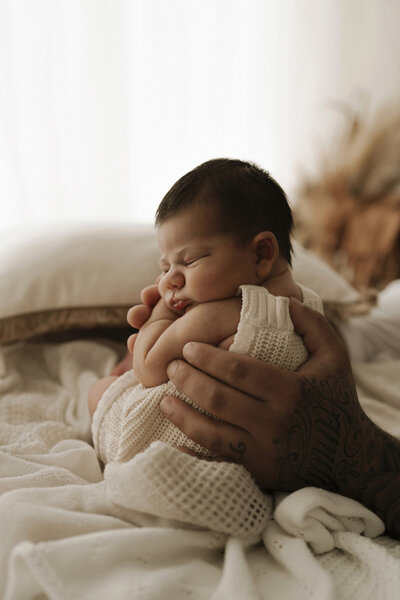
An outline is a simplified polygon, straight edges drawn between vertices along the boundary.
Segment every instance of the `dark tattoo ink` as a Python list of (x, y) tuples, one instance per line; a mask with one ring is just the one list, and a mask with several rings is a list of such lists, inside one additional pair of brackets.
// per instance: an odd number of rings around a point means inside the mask
[(385, 523), (388, 532), (395, 537), (400, 537), (400, 447), (396, 440), (373, 424), (360, 407), (351, 373), (347, 372), (321, 381), (303, 379), (302, 390), (302, 404), (296, 408), (286, 436), (281, 443), (281, 460), (279, 464), (278, 477), (280, 489), (290, 491), (306, 486), (315, 486), (346, 495), (359, 501), (380, 516)]
[(236, 448), (231, 442), (229, 445), (230, 449), (243, 457), (247, 450), (246, 444), (243, 442), (239, 442)]

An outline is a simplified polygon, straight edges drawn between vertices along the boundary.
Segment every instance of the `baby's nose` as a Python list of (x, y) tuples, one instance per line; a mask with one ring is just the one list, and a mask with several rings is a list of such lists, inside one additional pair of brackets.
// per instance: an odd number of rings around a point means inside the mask
[(171, 270), (167, 275), (167, 285), (172, 288), (179, 288), (183, 287), (185, 281), (184, 276), (182, 273), (177, 270)]

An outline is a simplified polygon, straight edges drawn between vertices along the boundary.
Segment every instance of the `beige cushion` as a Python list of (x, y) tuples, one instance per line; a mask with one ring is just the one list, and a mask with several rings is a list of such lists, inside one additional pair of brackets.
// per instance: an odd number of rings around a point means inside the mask
[(67, 226), (44, 227), (33, 230), (19, 229), (3, 234), (0, 243), (0, 341), (7, 342), (23, 339), (36, 335), (71, 329), (85, 329), (97, 326), (120, 326), (126, 324), (126, 314), (129, 307), (140, 302), (140, 289), (154, 281), (159, 272), (158, 263), (159, 252), (156, 246), (153, 226), (115, 225), (71, 225)]
[[(159, 255), (153, 226), (125, 224), (117, 225), (80, 224), (37, 228), (21, 228), (2, 233), (0, 244), (0, 342), (10, 342), (29, 338), (33, 336), (69, 330), (121, 326), (126, 325), (126, 314), (129, 307), (140, 302), (140, 290), (154, 281), (159, 273), (158, 263)], [(295, 244), (294, 274), (297, 281), (318, 293), (323, 300), (347, 303), (357, 299), (357, 293), (338, 275), (328, 266), (311, 253)]]

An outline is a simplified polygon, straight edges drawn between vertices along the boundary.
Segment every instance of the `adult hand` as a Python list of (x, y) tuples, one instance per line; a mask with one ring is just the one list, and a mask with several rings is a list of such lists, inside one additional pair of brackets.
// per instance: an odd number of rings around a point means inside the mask
[(341, 493), (360, 501), (383, 518), (390, 533), (397, 537), (400, 530), (400, 442), (379, 429), (363, 412), (359, 403), (347, 353), (343, 345), (325, 318), (292, 299), (290, 311), (297, 332), (302, 335), (310, 354), (309, 360), (296, 372), (284, 371), (257, 360), (198, 343), (189, 343), (183, 348), (186, 361), (174, 361), (168, 368), (169, 377), (181, 391), (200, 407), (221, 420), (215, 420), (197, 411), (175, 397), (164, 397), (161, 406), (163, 413), (189, 437), (224, 459), (238, 462), (247, 467), (262, 488), (291, 491), (310, 485)]

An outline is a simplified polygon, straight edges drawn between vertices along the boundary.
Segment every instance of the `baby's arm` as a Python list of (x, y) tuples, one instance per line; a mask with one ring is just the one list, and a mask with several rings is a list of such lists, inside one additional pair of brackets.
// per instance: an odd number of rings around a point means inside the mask
[(133, 361), (133, 368), (136, 376), (143, 386), (150, 387), (166, 382), (168, 378), (166, 371), (168, 364), (174, 359), (183, 357), (182, 351), (185, 344), (190, 341), (200, 341), (214, 345), (218, 345), (236, 332), (240, 317), (241, 303), (241, 298), (228, 299), (196, 305), (182, 316), (173, 313), (161, 299), (156, 306), (151, 316), (140, 330), (135, 345)]
[[(128, 339), (128, 347), (133, 355), (133, 369), (136, 370), (135, 363), (136, 355), (143, 351), (143, 347), (148, 348), (153, 346), (157, 340), (171, 324), (182, 316), (174, 312), (167, 305), (164, 300), (160, 298), (156, 304), (152, 309), (150, 315), (142, 324), (138, 333), (134, 335), (134, 345), (135, 351), (133, 351), (133, 346), (131, 343), (131, 338)], [(131, 308), (128, 314), (128, 318), (132, 316), (133, 311), (139, 310), (144, 307), (140, 305)]]

